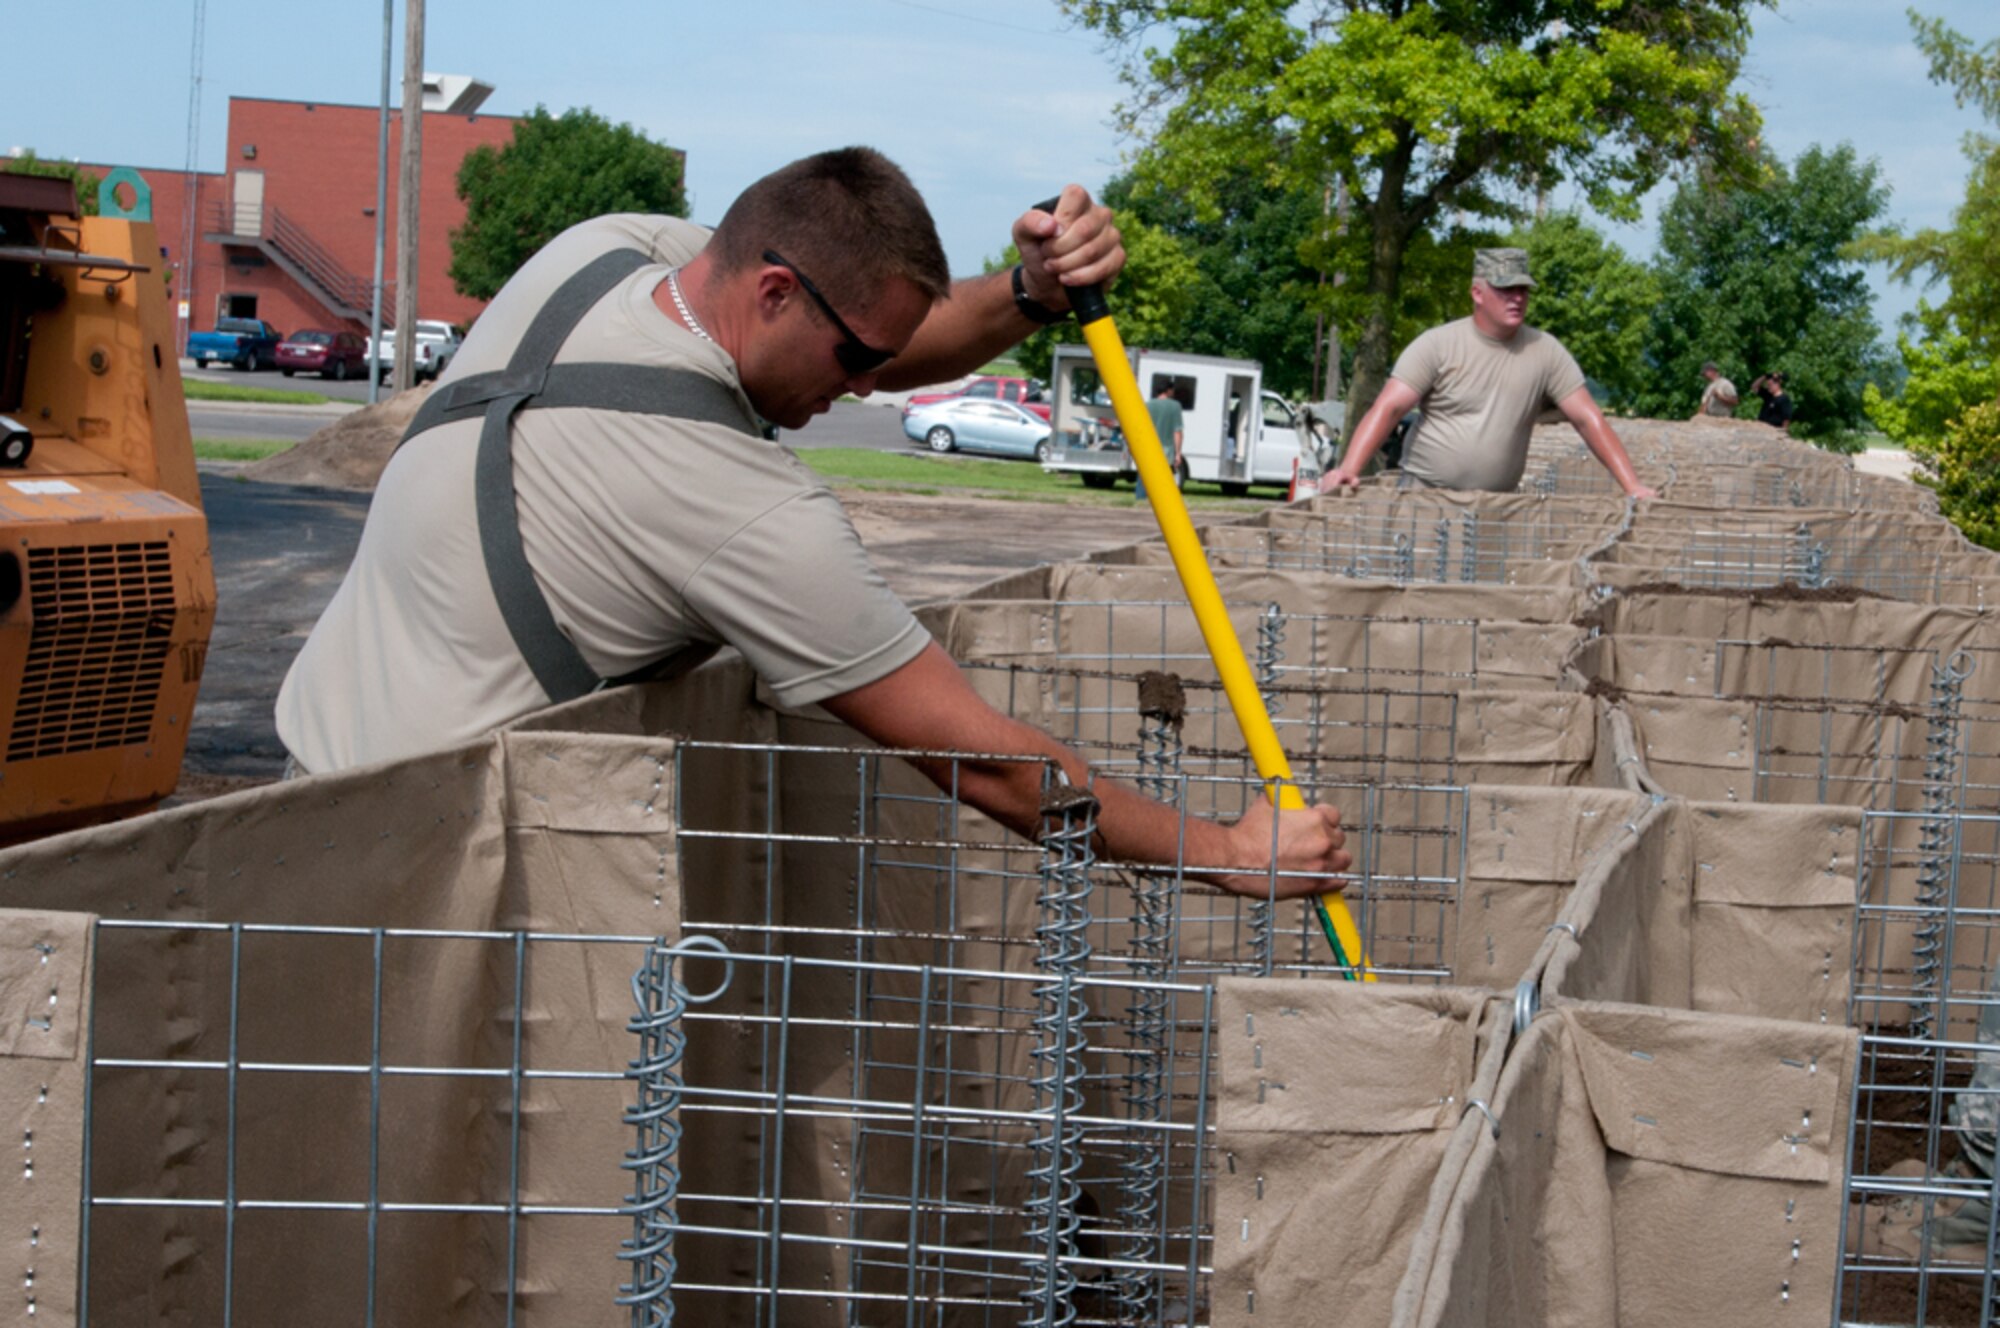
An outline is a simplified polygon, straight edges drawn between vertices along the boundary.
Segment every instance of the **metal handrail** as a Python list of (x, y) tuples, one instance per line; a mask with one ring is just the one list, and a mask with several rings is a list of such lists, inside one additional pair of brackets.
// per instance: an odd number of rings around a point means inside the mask
[[(211, 231), (271, 245), (296, 264), (337, 303), (353, 308), (366, 308), (372, 301), (372, 283), (349, 272), (311, 234), (273, 205), (263, 204), (256, 208), (257, 223), (255, 229), (246, 230), (239, 225), (247, 209), (238, 209), (233, 203), (219, 202), (211, 205)], [(384, 282), (385, 328), (394, 325), (385, 308), (393, 300), (393, 282)]]

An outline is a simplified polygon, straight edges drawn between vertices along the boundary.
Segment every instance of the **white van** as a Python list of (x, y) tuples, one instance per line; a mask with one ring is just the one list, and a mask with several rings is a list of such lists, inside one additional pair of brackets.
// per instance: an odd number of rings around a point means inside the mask
[[(1129, 355), (1141, 395), (1150, 400), (1169, 387), (1184, 413), (1181, 479), (1219, 483), (1226, 492), (1241, 494), (1252, 484), (1289, 485), (1302, 449), (1293, 409), (1275, 394), (1262, 391), (1260, 365), (1253, 361), (1133, 348)], [(1052, 453), (1042, 468), (1049, 473), (1077, 473), (1091, 487), (1108, 487), (1121, 477), (1136, 478), (1136, 469), (1088, 348), (1064, 345), (1057, 348), (1052, 366)], [(1161, 442), (1171, 453), (1171, 439)]]

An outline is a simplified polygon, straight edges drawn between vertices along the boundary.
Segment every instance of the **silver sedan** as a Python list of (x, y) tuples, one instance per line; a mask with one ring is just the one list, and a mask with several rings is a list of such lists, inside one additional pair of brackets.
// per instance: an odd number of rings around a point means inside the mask
[(912, 411), (903, 421), (904, 431), (911, 439), (921, 441), (934, 452), (945, 453), (960, 450), (1047, 460), (1050, 454), (1050, 429), (1049, 422), (1015, 405), (998, 401), (956, 398), (928, 404)]

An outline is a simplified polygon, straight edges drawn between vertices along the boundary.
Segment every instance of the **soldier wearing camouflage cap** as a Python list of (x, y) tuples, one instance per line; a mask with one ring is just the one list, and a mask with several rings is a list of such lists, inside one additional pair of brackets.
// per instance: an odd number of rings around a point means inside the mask
[(1402, 484), (1505, 492), (1517, 488), (1524, 470), (1532, 425), (1549, 405), (1559, 409), (1626, 493), (1635, 499), (1658, 496), (1640, 481), (1623, 446), (1589, 392), (1580, 367), (1556, 339), (1524, 324), (1529, 294), (1535, 285), (1525, 250), (1498, 247), (1475, 252), (1471, 289), (1472, 316), (1422, 333), (1400, 356), (1389, 380), (1358, 427), (1339, 466), (1323, 481), (1322, 488), (1352, 487), (1400, 419), (1421, 405), (1422, 418), (1404, 445)]

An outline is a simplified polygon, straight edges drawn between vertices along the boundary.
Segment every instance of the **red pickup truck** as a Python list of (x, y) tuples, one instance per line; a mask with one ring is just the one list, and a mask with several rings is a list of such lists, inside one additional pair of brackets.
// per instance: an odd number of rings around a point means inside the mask
[(1045, 420), (1051, 417), (1051, 406), (1045, 400), (1044, 387), (1039, 381), (1020, 377), (984, 376), (975, 378), (966, 387), (950, 392), (923, 393), (912, 396), (902, 409), (902, 416), (907, 417), (914, 409), (941, 401), (962, 398), (997, 400), (1017, 405)]

